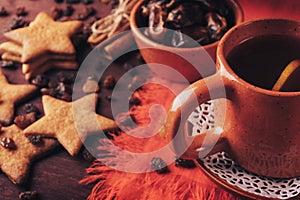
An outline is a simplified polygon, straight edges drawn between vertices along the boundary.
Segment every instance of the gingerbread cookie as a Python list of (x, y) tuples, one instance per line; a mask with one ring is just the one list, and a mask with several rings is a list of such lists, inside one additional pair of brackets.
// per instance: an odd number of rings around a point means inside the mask
[(33, 85), (27, 84), (12, 84), (8, 83), (5, 76), (2, 71), (1, 69), (0, 71), (0, 122), (4, 125), (9, 125), (12, 121), (14, 114), (14, 109), (15, 105), (31, 95), (35, 92), (37, 88)]
[(9, 41), (5, 42), (0, 44), (0, 51), (8, 52), (8, 53), (20, 56), (21, 57), (23, 49), (22, 50), (22, 46), (16, 43)]
[(70, 155), (74, 156), (78, 153), (82, 145), (82, 141), (86, 138), (87, 134), (92, 132), (113, 130), (118, 128), (114, 121), (103, 116), (99, 115), (95, 113), (95, 108), (97, 96), (95, 94), (91, 94), (83, 97), (73, 102), (67, 102), (45, 95), (42, 98), (45, 115), (40, 119), (25, 129), (24, 132), (27, 136), (32, 135), (39, 135), (55, 137), (64, 148), (68, 151)]
[(3, 61), (4, 60), (9, 60), (19, 62), (21, 62), (21, 57), (18, 55), (13, 54), (8, 52), (4, 52), (1, 57)]
[(36, 144), (32, 144), (28, 138), (24, 134), (20, 128), (15, 125), (10, 125), (12, 126), (2, 128), (0, 136), (1, 145), (0, 149), (0, 166), (1, 170), (5, 173), (14, 184), (24, 184), (26, 181), (29, 173), (29, 169), (32, 162), (37, 159), (46, 154), (57, 147), (57, 141), (53, 139), (43, 138), (40, 142)]
[(35, 69), (30, 69), (33, 68), (29, 65), (31, 64), (24, 64), (23, 63), (22, 68), (27, 68), (30, 70), (25, 73), (25, 79), (28, 80), (33, 77), (38, 76), (36, 75), (42, 74), (50, 69), (56, 68), (65, 69), (77, 69), (78, 67), (78, 65), (76, 61), (70, 61), (52, 60), (48, 60), (46, 63), (42, 64), (37, 68)]
[[(22, 66), (22, 73), (25, 74), (29, 72), (29, 71), (33, 71), (39, 68), (46, 63), (50, 61), (54, 61), (69, 62), (76, 62), (76, 60), (75, 56), (70, 56), (54, 54), (44, 54), (46, 55), (42, 55), (30, 62), (26, 63), (25, 62)], [(76, 69), (75, 67), (74, 69)]]
[(4, 35), (8, 40), (12, 41), (17, 44), (22, 45), (22, 63), (26, 63), (40, 55), (48, 53), (68, 55), (75, 55), (75, 49), (72, 42), (70, 38), (82, 27), (82, 22), (74, 20), (75, 21), (57, 22), (55, 21), (49, 16), (44, 12), (40, 12), (37, 16), (33, 22), (27, 27), (21, 28), (4, 33)]

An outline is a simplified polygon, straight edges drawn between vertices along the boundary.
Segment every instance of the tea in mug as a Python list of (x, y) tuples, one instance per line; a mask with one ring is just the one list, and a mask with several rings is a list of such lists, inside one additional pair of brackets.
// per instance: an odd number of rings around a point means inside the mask
[[(233, 49), (226, 58), (229, 64), (233, 70), (236, 74), (247, 82), (258, 87), (266, 89), (271, 90), (283, 71), (290, 62), (296, 59), (300, 59), (300, 37), (284, 35), (261, 35), (263, 36), (258, 36), (245, 40), (235, 47)], [(299, 81), (292, 86), (288, 91), (300, 91), (300, 75), (299, 77)]]

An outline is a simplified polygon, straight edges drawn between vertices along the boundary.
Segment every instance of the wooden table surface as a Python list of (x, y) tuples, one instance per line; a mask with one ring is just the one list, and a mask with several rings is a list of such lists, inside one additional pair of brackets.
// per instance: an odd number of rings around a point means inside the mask
[[(21, 187), (12, 184), (6, 176), (2, 172), (0, 175), (0, 199), (10, 200), (11, 199), (17, 199), (20, 192), (28, 190), (37, 190), (41, 199), (51, 200), (52, 199), (73, 199), (75, 200), (86, 199), (91, 190), (91, 186), (79, 185), (78, 181), (85, 176), (85, 170), (90, 164), (89, 162), (84, 160), (81, 156), (71, 157), (68, 155), (66, 151), (61, 148), (55, 152), (37, 162), (33, 163), (30, 174), (30, 178), (27, 184)], [(265, 0), (267, 1), (254, 0), (250, 1), (246, 0), (239, 0), (245, 12), (245, 20), (268, 17), (280, 17), (296, 19), (300, 20), (299, 7), (300, 1), (296, 0)], [(25, 18), (29, 21), (33, 20), (37, 13), (41, 11), (51, 12), (52, 7), (57, 6), (62, 7), (66, 4), (56, 4), (54, 0), (1, 0), (0, 5), (5, 7), (9, 11), (10, 15), (6, 17), (0, 17), (0, 29), (2, 32), (9, 27), (9, 22), (14, 16), (17, 7), (23, 6), (28, 10), (29, 14)], [(97, 16), (104, 16), (108, 14), (112, 6), (101, 3), (100, 0), (94, 0), (94, 2), (90, 5), (97, 9)], [(85, 6), (81, 3), (75, 5), (76, 12), (73, 16), (82, 11)], [(20, 83), (24, 82), (20, 76), (8, 78), (13, 82)], [(0, 38), (0, 42), (5, 41), (1, 33)], [(109, 115), (105, 109), (102, 114)], [(12, 74), (14, 72), (8, 72), (8, 74)], [(16, 72), (21, 74), (20, 70)], [(84, 23), (88, 24), (89, 20)], [(121, 75), (118, 70), (118, 75)]]
[[(16, 186), (7, 178), (5, 174), (0, 173), (0, 199), (9, 200), (18, 199), (19, 192), (30, 190), (35, 190), (38, 192), (40, 199), (46, 200), (57, 199), (55, 200), (62, 199), (75, 200), (86, 199), (90, 192), (92, 186), (87, 186), (78, 184), (78, 181), (82, 179), (85, 174), (85, 170), (91, 163), (83, 159), (80, 153), (78, 156), (72, 157), (61, 147), (59, 149), (48, 156), (41, 159), (36, 162), (34, 162), (31, 168), (29, 179), (26, 185), (22, 186)], [(17, 6), (18, 7), (24, 6), (29, 15), (24, 18), (28, 21), (32, 21), (40, 11), (44, 11), (50, 14), (53, 7), (64, 7), (66, 3), (56, 4), (54, 0), (1, 0), (0, 5), (5, 7), (9, 13), (9, 16), (5, 17), (0, 17), (0, 42), (6, 41), (5, 40), (2, 33), (9, 27), (11, 19), (15, 16)], [(94, 0), (93, 4), (87, 5), (94, 7), (97, 11), (96, 16), (102, 17), (106, 15), (110, 12), (111, 6), (102, 3), (98, 0)], [(16, 70), (5, 70), (5, 74), (7, 75), (10, 82), (15, 83), (26, 83), (21, 73), (20, 69)], [(73, 5), (75, 9), (75, 13), (71, 17), (76, 18), (77, 13), (83, 12), (85, 5), (81, 3)], [(93, 16), (84, 22), (87, 26), (93, 19)], [(35, 99), (34, 102), (40, 101), (40, 99)]]

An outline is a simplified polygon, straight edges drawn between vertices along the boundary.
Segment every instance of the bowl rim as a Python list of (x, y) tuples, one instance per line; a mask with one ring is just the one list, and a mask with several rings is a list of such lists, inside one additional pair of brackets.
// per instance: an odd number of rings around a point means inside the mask
[[(142, 28), (147, 28), (145, 27), (138, 27), (138, 26), (135, 19), (137, 14), (140, 7), (143, 3), (145, 1), (141, 0), (133, 7), (133, 8), (130, 14), (130, 24), (131, 30), (134, 34), (136, 36), (146, 43), (146, 44), (155, 48), (163, 49), (171, 51), (179, 51), (196, 50), (204, 48), (206, 49), (215, 48), (218, 44), (220, 40), (218, 40), (212, 43), (205, 45), (199, 45), (198, 47), (184, 48), (173, 47), (161, 44), (154, 41), (150, 39), (142, 33), (139, 29)], [(244, 14), (243, 10), (241, 6), (238, 2), (237, 0), (225, 0), (229, 2), (230, 2), (231, 5), (234, 11), (235, 18), (235, 22), (233, 27), (243, 22), (244, 20)], [(226, 31), (229, 31), (232, 27), (231, 28)]]

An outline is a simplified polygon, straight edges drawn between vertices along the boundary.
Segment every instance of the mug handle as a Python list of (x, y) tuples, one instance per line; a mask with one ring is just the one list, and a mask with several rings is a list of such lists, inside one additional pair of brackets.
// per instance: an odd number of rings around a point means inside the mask
[(168, 141), (173, 144), (172, 147), (176, 154), (181, 156), (183, 158), (192, 159), (196, 159), (211, 155), (220, 151), (228, 151), (229, 147), (222, 127), (215, 127), (208, 131), (194, 136), (189, 136), (185, 130), (187, 126), (187, 120), (189, 116), (194, 110), (196, 106), (211, 100), (222, 98), (226, 98), (226, 91), (229, 86), (227, 81), (224, 81), (221, 77), (219, 73), (215, 73), (214, 75), (197, 81), (192, 84), (181, 92), (174, 100), (168, 112), (166, 121), (164, 125), (164, 130), (166, 134)]

